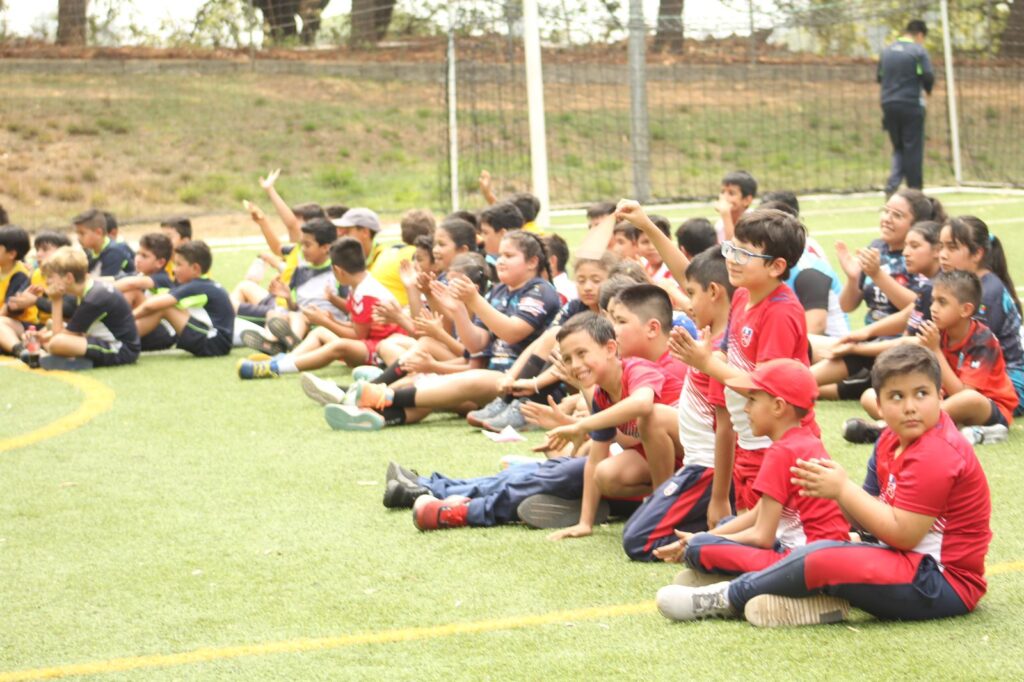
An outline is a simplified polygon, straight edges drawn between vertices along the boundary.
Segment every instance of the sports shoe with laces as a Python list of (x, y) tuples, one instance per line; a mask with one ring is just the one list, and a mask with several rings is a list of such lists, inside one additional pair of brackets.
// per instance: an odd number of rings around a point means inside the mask
[(395, 480), (408, 485), (420, 485), (419, 480), (419, 474), (414, 470), (408, 469), (393, 461), (389, 461), (386, 472), (386, 481), (391, 481)]
[[(518, 505), (517, 514), (520, 520), (529, 527), (540, 529), (557, 529), (572, 526), (579, 522), (582, 504), (581, 499), (564, 499), (550, 494), (536, 494), (526, 498)], [(610, 514), (610, 506), (607, 500), (601, 499), (595, 514), (594, 524), (599, 525), (606, 522)]]
[(267, 323), (267, 328), (277, 339), (287, 352), (289, 352), (302, 341), (295, 333), (286, 319), (282, 318), (272, 318)]
[(673, 584), (688, 587), (698, 587), (716, 584), (728, 578), (720, 574), (713, 574), (695, 570), (690, 568), (686, 568), (678, 573), (673, 580)]
[(433, 498), (424, 504), (416, 504), (413, 509), (413, 520), (415, 527), (421, 531), (436, 530), (448, 528), (465, 527), (468, 523), (467, 519), (468, 511), (468, 502), (459, 502)]
[(279, 376), (272, 366), (272, 361), (255, 362), (250, 360), (243, 359), (238, 362), (237, 367), (238, 374), (241, 379), (250, 379), (275, 378)]
[(748, 622), (757, 627), (785, 627), (824, 624), (841, 622), (846, 619), (851, 604), (845, 599), (824, 594), (801, 598), (796, 598), (764, 594), (751, 598), (745, 606), (744, 616)]
[(300, 378), (300, 384), (305, 394), (310, 398), (319, 404), (325, 406), (331, 404), (340, 404), (344, 401), (345, 395), (345, 391), (341, 390), (334, 382), (317, 377), (313, 374), (308, 372), (302, 372)]
[(1008, 440), (1008, 428), (1004, 425), (998, 424), (987, 426), (969, 426), (965, 427), (960, 430), (969, 443), (973, 445), (984, 444), (991, 444), (1001, 442)]
[(353, 381), (360, 381), (373, 382), (383, 374), (383, 370), (375, 365), (363, 365), (357, 367), (352, 370), (352, 377)]
[(375, 384), (364, 381), (359, 381), (352, 385), (347, 394), (345, 403), (356, 407), (377, 410), (381, 410), (390, 405), (393, 397), (393, 391), (381, 384)]
[(383, 497), (383, 505), (387, 508), (407, 508), (412, 509), (416, 500), (422, 496), (431, 494), (429, 490), (422, 486), (418, 485), (410, 485), (398, 480), (388, 480)]
[(333, 430), (354, 431), (374, 431), (382, 429), (384, 425), (384, 418), (377, 412), (347, 405), (331, 404), (324, 407), (324, 418)]
[(466, 419), (469, 424), (475, 427), (483, 427), (484, 421), (491, 419), (507, 409), (508, 405), (503, 398), (499, 396), (483, 407), (479, 409), (471, 411), (466, 415)]
[(510, 426), (515, 430), (520, 432), (538, 429), (535, 425), (528, 423), (521, 411), (523, 400), (515, 400), (510, 403), (506, 409), (497, 415), (483, 422), (482, 427), (493, 432), (499, 432)]
[(657, 592), (656, 601), (659, 612), (668, 619), (676, 621), (687, 621), (715, 617), (727, 617), (733, 615), (733, 611), (728, 601), (729, 582), (720, 582), (715, 584), (699, 587), (688, 587), (674, 584), (663, 587)]
[(241, 332), (240, 339), (243, 345), (260, 353), (270, 356), (276, 355), (285, 351), (284, 346), (276, 340), (272, 340), (267, 338), (257, 331), (252, 329), (246, 329)]
[(882, 429), (874, 422), (860, 418), (850, 418), (844, 423), (843, 432), (843, 438), (850, 443), (863, 444), (871, 444), (876, 442), (881, 435)]

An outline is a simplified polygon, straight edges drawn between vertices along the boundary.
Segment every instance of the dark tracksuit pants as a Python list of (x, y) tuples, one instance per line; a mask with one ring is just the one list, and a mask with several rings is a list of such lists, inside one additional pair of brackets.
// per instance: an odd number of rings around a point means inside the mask
[(907, 187), (919, 189), (923, 188), (923, 163), (925, 136), (925, 108), (917, 104), (901, 102), (883, 104), (883, 125), (889, 136), (893, 149), (890, 175), (886, 183), (886, 193), (892, 193), (897, 189), (905, 178)]

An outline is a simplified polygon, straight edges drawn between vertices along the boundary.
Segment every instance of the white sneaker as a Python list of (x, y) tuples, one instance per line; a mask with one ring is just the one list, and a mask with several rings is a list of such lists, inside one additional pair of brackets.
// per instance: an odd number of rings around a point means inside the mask
[(801, 598), (795, 598), (764, 594), (751, 598), (745, 606), (744, 617), (753, 625), (759, 627), (779, 627), (813, 625), (841, 622), (846, 619), (851, 604), (845, 599), (826, 595), (818, 595)]
[(998, 443), (1008, 440), (1008, 429), (1005, 425), (999, 424), (988, 426), (968, 426), (961, 429), (961, 432), (970, 444), (974, 445)]
[(305, 394), (320, 405), (338, 404), (342, 403), (345, 397), (345, 392), (338, 386), (334, 382), (320, 378), (309, 372), (301, 372), (300, 383)]
[(729, 582), (720, 582), (712, 585), (700, 587), (689, 587), (673, 584), (660, 588), (656, 596), (656, 604), (660, 613), (667, 618), (674, 621), (687, 621), (715, 617), (728, 617), (735, 614), (728, 601)]
[(725, 578), (720, 574), (715, 574), (696, 571), (690, 568), (686, 568), (679, 572), (673, 580), (673, 584), (688, 587), (697, 587), (711, 585), (722, 582)]

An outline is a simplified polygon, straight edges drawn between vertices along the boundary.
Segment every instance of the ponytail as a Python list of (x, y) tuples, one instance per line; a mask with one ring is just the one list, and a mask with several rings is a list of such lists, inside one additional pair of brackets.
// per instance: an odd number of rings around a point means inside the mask
[(946, 223), (950, 228), (954, 243), (966, 246), (969, 252), (974, 254), (981, 252), (983, 255), (979, 263), (979, 267), (990, 271), (998, 277), (1010, 295), (1019, 313), (1023, 310), (1012, 279), (1009, 272), (1005, 251), (998, 237), (991, 233), (986, 223), (975, 216), (965, 215), (947, 219)]

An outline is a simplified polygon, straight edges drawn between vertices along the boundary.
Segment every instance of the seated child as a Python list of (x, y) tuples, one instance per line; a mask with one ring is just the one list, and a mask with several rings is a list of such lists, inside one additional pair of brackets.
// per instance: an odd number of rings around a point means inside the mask
[(412, 209), (403, 214), (400, 221), (401, 243), (392, 245), (383, 249), (370, 268), (370, 274), (394, 295), (400, 306), (407, 306), (409, 302), (406, 290), (402, 282), (399, 270), (401, 262), (411, 260), (416, 249), (414, 243), (419, 236), (431, 237), (435, 233), (436, 223), (433, 213), (426, 209)]
[[(336, 238), (336, 227), (326, 218), (315, 218), (302, 225), (299, 245), (303, 258), (292, 271), (288, 280), (275, 278), (265, 296), (256, 304), (239, 304), (237, 311), (244, 319), (251, 320), (264, 313), (268, 335), (255, 330), (241, 331), (240, 337), (243, 344), (260, 352), (272, 355), (293, 350), (309, 331), (310, 319), (326, 316), (338, 319), (341, 312), (335, 308), (327, 294), (336, 284), (329, 255), (331, 246)], [(259, 286), (252, 282), (244, 281), (246, 297)], [(281, 300), (286, 306), (279, 307)]]
[[(1019, 400), (1007, 372), (999, 342), (989, 328), (974, 317), (981, 303), (981, 282), (974, 273), (955, 270), (938, 274), (933, 281), (932, 291), (931, 320), (922, 324), (916, 337), (906, 337), (908, 341), (924, 346), (936, 354), (941, 368), (942, 408), (956, 423), (964, 427), (964, 434), (973, 444), (1005, 441)], [(875, 394), (870, 389), (861, 396), (861, 403), (873, 418), (881, 418)]]
[(666, 546), (655, 553), (665, 562), (684, 559), (689, 568), (678, 575), (674, 584), (695, 586), (721, 581), (721, 575), (735, 575), (764, 569), (780, 560), (796, 548), (820, 540), (849, 540), (849, 525), (835, 501), (802, 496), (802, 488), (792, 483), (790, 470), (799, 458), (830, 459), (816, 430), (800, 423), (814, 406), (817, 386), (807, 366), (793, 359), (776, 359), (758, 365), (751, 374), (727, 380), (729, 387), (747, 396), (747, 412), (754, 435), (771, 437), (773, 444), (767, 450), (753, 487), (760, 497), (753, 509), (718, 526), (708, 532), (678, 533), (680, 540), (675, 546)]
[[(617, 497), (633, 497), (650, 492), (652, 477), (666, 478), (682, 449), (669, 435), (675, 431), (675, 411), (663, 403), (678, 399), (679, 380), (671, 381), (666, 372), (650, 361), (635, 357), (618, 360), (614, 327), (607, 320), (587, 311), (572, 318), (559, 330), (559, 343), (572, 379), (597, 392), (593, 399), (595, 414), (549, 431), (549, 439), (580, 442), (589, 429), (596, 442), (588, 458), (562, 458), (488, 481), (476, 480), (476, 488), (455, 487), (461, 482), (439, 475), (417, 481), (418, 485), (445, 498), (454, 493), (473, 495), (474, 499), (447, 500), (430, 497), (419, 498), (414, 509), (414, 522), (420, 530), (514, 522), (520, 505), (529, 497), (542, 494), (567, 501), (583, 499), (573, 507), (579, 510), (578, 523), (551, 538), (588, 536), (598, 510), (601, 494), (607, 488)], [(609, 447), (618, 435), (629, 448), (613, 458), (606, 460)], [(609, 391), (621, 397), (613, 406)], [(668, 435), (668, 448), (663, 448), (664, 435)], [(596, 452), (603, 463), (599, 466), (594, 460)], [(667, 416), (657, 407), (666, 407)]]
[[(62, 301), (65, 294), (75, 296), (77, 303), (73, 315), (64, 323), (64, 305), (53, 305), (51, 331), (40, 332), (42, 347), (51, 355), (41, 357), (41, 366), (50, 369), (82, 369), (94, 366), (110, 366), (134, 363), (141, 350), (139, 336), (128, 301), (110, 283), (95, 279), (89, 273), (86, 254), (69, 247), (61, 247), (49, 257), (43, 265), (47, 296), (53, 301)], [(54, 357), (72, 359), (72, 362), (58, 362)]]
[(188, 217), (182, 216), (177, 216), (163, 220), (160, 224), (160, 231), (171, 240), (172, 249), (175, 249), (182, 244), (191, 240), (193, 235), (193, 231), (191, 221)]
[(792, 470), (796, 482), (808, 497), (835, 500), (856, 527), (878, 539), (880, 543), (819, 541), (795, 551), (771, 567), (709, 586), (695, 587), (672, 585), (660, 589), (656, 600), (660, 611), (671, 620), (690, 620), (715, 616), (743, 616), (755, 626), (798, 626), (841, 621), (851, 605), (885, 620), (922, 620), (962, 615), (973, 611), (986, 589), (984, 566), (990, 539), (991, 498), (984, 472), (971, 446), (960, 436), (952, 419), (941, 410), (941, 368), (934, 352), (906, 343), (880, 354), (872, 370), (872, 384), (887, 427), (878, 441), (862, 489), (849, 481), (843, 468), (833, 460), (800, 459)]
[[(24, 349), (21, 342), (25, 330), (31, 325), (42, 326), (49, 320), (52, 308), (50, 300), (45, 293), (45, 279), (42, 273), (42, 265), (52, 253), (62, 246), (71, 246), (71, 241), (66, 235), (51, 231), (42, 231), (35, 236), (34, 244), (36, 264), (31, 274), (29, 286), (12, 295), (5, 293), (7, 314), (0, 316), (0, 350), (19, 358)], [(6, 241), (5, 247), (12, 252), (16, 250), (15, 245), (20, 239), (18, 232), (0, 229), (0, 241)], [(75, 298), (67, 295), (64, 298), (65, 320), (73, 313)], [(6, 285), (9, 292), (13, 289), (11, 282), (16, 279), (15, 271), (19, 269), (15, 266)]]
[(10, 304), (12, 299), (30, 286), (32, 274), (24, 261), (30, 249), (30, 239), (28, 233), (21, 228), (13, 225), (0, 226), (0, 317), (21, 320), (35, 317), (35, 310), (22, 310), (15, 305), (13, 310)]
[(231, 352), (235, 314), (227, 293), (221, 285), (207, 276), (212, 264), (212, 255), (207, 244), (200, 240), (190, 240), (179, 245), (174, 251), (175, 273), (175, 285), (170, 291), (149, 297), (133, 311), (141, 336), (151, 334), (164, 319), (170, 324), (177, 336), (176, 346), (198, 357), (223, 356)]
[[(554, 288), (539, 275), (549, 267), (542, 240), (534, 234), (516, 230), (507, 234), (501, 241), (497, 272), (501, 283), (492, 288), (485, 298), (468, 278), (460, 277), (438, 287), (450, 302), (445, 304), (449, 315), (454, 317), (459, 340), (471, 354), (488, 357), (488, 368), (472, 370), (431, 380), (424, 384), (392, 389), (379, 384), (358, 381), (347, 396), (346, 405), (326, 405), (324, 414), (332, 428), (345, 430), (350, 429), (380, 428), (419, 421), (436, 409), (467, 411), (491, 402), (498, 394), (500, 381), (519, 355), (542, 333), (558, 310), (558, 298)], [(496, 204), (488, 212), (503, 205)]]
[[(135, 260), (137, 274), (124, 276), (114, 282), (115, 288), (122, 292), (134, 309), (149, 297), (165, 293), (173, 289), (174, 283), (169, 271), (173, 269), (172, 264), (173, 247), (170, 239), (161, 232), (147, 233), (141, 238)], [(167, 320), (163, 320), (153, 330), (141, 337), (142, 351), (162, 350), (173, 347), (177, 340), (173, 326)]]
[(562, 305), (575, 298), (577, 294), (575, 285), (571, 280), (566, 270), (569, 258), (569, 249), (565, 239), (556, 234), (549, 234), (542, 237), (549, 256), (549, 266), (552, 277), (551, 283), (558, 293)]
[(728, 172), (722, 179), (720, 194), (714, 205), (714, 209), (720, 216), (714, 227), (718, 242), (733, 240), (735, 226), (739, 220), (750, 207), (757, 193), (758, 184), (751, 174), (743, 170)]
[(701, 253), (719, 243), (714, 227), (706, 218), (699, 217), (685, 220), (676, 231), (675, 235), (678, 246), (687, 259), (691, 260)]
[(91, 209), (74, 217), (72, 222), (80, 244), (88, 257), (89, 271), (93, 277), (108, 277), (115, 278), (121, 275), (134, 273), (134, 255), (124, 243), (111, 240), (106, 231), (107, 225), (106, 214), (96, 209)]
[(503, 202), (492, 205), (479, 214), (479, 232), (482, 243), (482, 250), (488, 263), (495, 266), (498, 260), (501, 243), (507, 233), (516, 230), (521, 230), (525, 222), (522, 214), (517, 206), (511, 202)]
[[(630, 559), (652, 561), (660, 548), (677, 542), (675, 531), (695, 532), (708, 529), (707, 515), (714, 475), (717, 429), (728, 422), (728, 411), (712, 404), (709, 391), (711, 378), (693, 367), (688, 367), (678, 406), (679, 439), (685, 448), (683, 467), (651, 494), (630, 518), (623, 531), (623, 546)], [(719, 347), (728, 325), (731, 298), (734, 289), (729, 282), (725, 259), (717, 248), (698, 253), (686, 270), (686, 292), (690, 299), (694, 321), (699, 328), (708, 329), (712, 346)]]
[(351, 289), (346, 309), (350, 316), (351, 322), (338, 322), (322, 311), (307, 308), (304, 312), (310, 323), (318, 326), (290, 352), (265, 360), (246, 359), (239, 362), (237, 370), (241, 379), (274, 378), (286, 373), (294, 373), (324, 367), (335, 361), (341, 361), (353, 367), (373, 362), (378, 343), (392, 334), (402, 332), (396, 325), (376, 325), (373, 320), (373, 309), (380, 300), (395, 300), (389, 290), (375, 280), (367, 268), (362, 244), (356, 238), (347, 237), (336, 240), (330, 247), (330, 260), (335, 280)]

